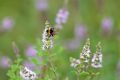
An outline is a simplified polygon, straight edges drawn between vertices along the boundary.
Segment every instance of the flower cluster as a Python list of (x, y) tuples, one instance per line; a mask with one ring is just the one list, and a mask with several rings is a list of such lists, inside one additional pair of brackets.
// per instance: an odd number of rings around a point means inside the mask
[(114, 23), (114, 19), (113, 21), (112, 17), (104, 17), (101, 22), (101, 25), (102, 33), (107, 36), (111, 34), (113, 27)]
[(25, 52), (27, 57), (32, 57), (30, 56), (34, 57), (33, 56), (35, 57), (37, 53), (37, 52), (34, 47), (35, 46), (29, 45), (31, 46), (28, 46)]
[(5, 68), (9, 68), (12, 62), (12, 60), (7, 56), (1, 56), (0, 59), (0, 67)]
[(36, 9), (39, 11), (46, 11), (48, 8), (48, 0), (36, 0)]
[(4, 18), (3, 19), (1, 22), (0, 27), (3, 31), (7, 31), (12, 29), (13, 28), (15, 23), (14, 24), (14, 19), (11, 17), (7, 16)]
[(49, 49), (53, 47), (53, 39), (55, 34), (53, 26), (52, 28), (47, 20), (45, 24), (46, 25), (45, 28), (45, 30), (44, 30), (42, 39), (43, 45), (42, 49), (45, 50), (45, 49)]
[(82, 61), (87, 63), (88, 61), (89, 63), (90, 57), (90, 52), (91, 54), (90, 47), (90, 41), (89, 38), (83, 48), (82, 53), (80, 53), (80, 58)]
[(77, 23), (75, 26), (75, 39), (80, 40), (78, 41), (83, 40), (87, 37), (87, 26), (85, 24), (81, 24)]
[(97, 48), (97, 50), (95, 54), (93, 55), (92, 62), (91, 66), (95, 68), (101, 68), (102, 66), (102, 56), (100, 43), (98, 43)]
[(25, 80), (35, 80), (37, 77), (36, 73), (30, 70), (26, 67), (23, 67), (20, 71), (20, 76)]
[(111, 31), (112, 28), (114, 23), (113, 19), (110, 17), (107, 17), (103, 18), (103, 19), (101, 23), (102, 29), (105, 31)]
[(80, 60), (79, 59), (71, 58), (73, 57), (70, 58), (71, 66), (72, 67), (76, 68), (80, 63)]
[(56, 17), (56, 20), (55, 20), (57, 24), (61, 24), (66, 23), (68, 18), (69, 12), (68, 13), (67, 9), (63, 8), (61, 9), (60, 9)]
[(69, 14), (68, 10), (65, 8), (61, 8), (58, 12), (56, 16), (55, 23), (56, 21), (56, 26), (55, 27), (59, 29), (63, 28), (62, 27), (62, 24), (66, 23), (68, 18)]
[(102, 56), (100, 43), (98, 43), (96, 52), (93, 56), (92, 58), (92, 54), (90, 48), (90, 41), (89, 38), (83, 48), (82, 52), (80, 54), (80, 58), (79, 59), (71, 58), (70, 57), (71, 67), (72, 67), (78, 70), (79, 68), (79, 71), (88, 69), (88, 67), (99, 68), (103, 67), (102, 66)]
[(62, 8), (60, 8), (56, 16), (55, 21), (56, 23), (55, 27), (58, 29), (62, 29), (62, 24), (65, 24), (67, 22), (69, 14), (69, 12), (67, 8), (68, 0), (64, 0), (64, 4)]

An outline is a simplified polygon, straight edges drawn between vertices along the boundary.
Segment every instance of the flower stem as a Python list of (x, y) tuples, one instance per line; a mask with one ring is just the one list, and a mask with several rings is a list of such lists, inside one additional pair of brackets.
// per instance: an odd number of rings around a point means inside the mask
[(50, 50), (48, 50), (48, 57), (49, 61), (48, 62), (50, 65), (51, 69), (53, 72), (56, 79), (54, 80), (59, 80), (59, 78), (58, 77), (54, 66), (49, 55), (50, 55)]
[(51, 67), (51, 69), (53, 72), (56, 79), (57, 80), (59, 80), (56, 72), (55, 68), (51, 62), (49, 62)]
[(89, 80), (93, 80), (94, 76), (92, 74)]
[(77, 80), (80, 80), (80, 78), (79, 74), (80, 76), (79, 71), (77, 71), (76, 75), (77, 73)]

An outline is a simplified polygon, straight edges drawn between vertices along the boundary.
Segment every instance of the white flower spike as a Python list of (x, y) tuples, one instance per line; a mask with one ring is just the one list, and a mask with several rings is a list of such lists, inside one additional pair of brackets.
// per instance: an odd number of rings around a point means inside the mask
[(102, 55), (100, 43), (98, 43), (97, 48), (97, 50), (92, 59), (92, 63), (91, 66), (95, 68), (101, 68), (102, 66)]
[(72, 58), (71, 56), (70, 60), (71, 64), (71, 67), (75, 68), (80, 64), (80, 60), (78, 59)]
[(20, 76), (25, 80), (36, 80), (37, 78), (37, 77), (36, 73), (32, 71), (26, 67), (23, 67), (20, 71)]
[(80, 53), (80, 58), (82, 61), (87, 63), (88, 62), (89, 62), (91, 50), (90, 49), (90, 41), (89, 38), (83, 48), (82, 53)]

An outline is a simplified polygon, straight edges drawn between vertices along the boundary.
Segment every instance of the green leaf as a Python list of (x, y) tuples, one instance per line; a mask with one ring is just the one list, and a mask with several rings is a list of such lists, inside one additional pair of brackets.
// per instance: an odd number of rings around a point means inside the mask
[(75, 70), (71, 70), (70, 73), (74, 75), (75, 73), (76, 75), (76, 71)]
[(19, 75), (19, 71), (21, 66), (20, 63), (21, 65), (22, 59), (21, 58), (17, 58), (19, 59), (15, 60), (15, 63), (11, 66), (10, 71), (9, 69), (6, 75), (9, 77), (9, 80), (22, 80)]
[(64, 48), (63, 47), (59, 47), (58, 52), (59, 53), (63, 52)]
[(34, 64), (39, 65), (38, 59), (34, 58), (31, 58), (31, 60)]
[(100, 72), (97, 72), (96, 75), (100, 75)]
[(40, 57), (42, 57), (44, 55), (43, 52), (39, 52), (36, 54)]
[(85, 77), (89, 76), (89, 72), (86, 72), (84, 71), (80, 73), (81, 78), (82, 77)]

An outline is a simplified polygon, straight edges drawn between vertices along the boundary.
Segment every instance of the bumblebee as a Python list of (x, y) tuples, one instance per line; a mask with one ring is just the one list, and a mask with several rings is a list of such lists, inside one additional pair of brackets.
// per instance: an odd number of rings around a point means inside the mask
[(48, 27), (47, 31), (46, 29), (46, 32), (49, 37), (53, 37), (55, 34), (55, 28), (51, 27)]

